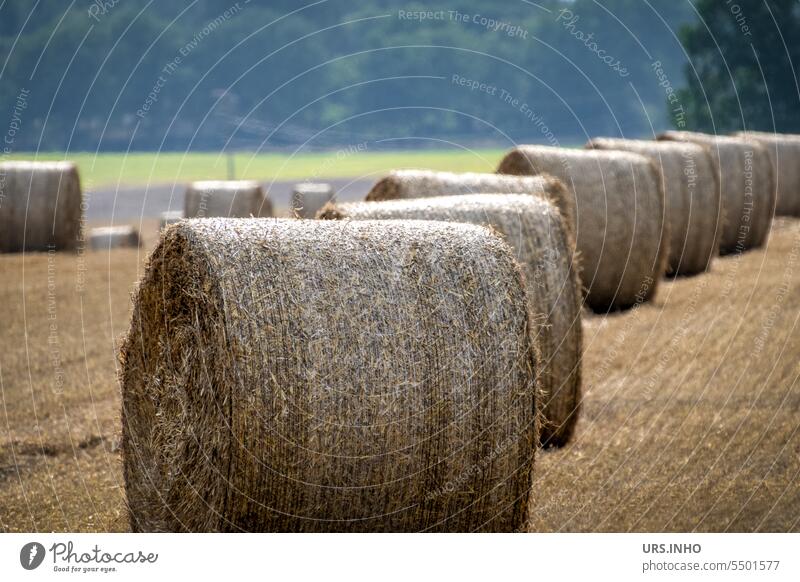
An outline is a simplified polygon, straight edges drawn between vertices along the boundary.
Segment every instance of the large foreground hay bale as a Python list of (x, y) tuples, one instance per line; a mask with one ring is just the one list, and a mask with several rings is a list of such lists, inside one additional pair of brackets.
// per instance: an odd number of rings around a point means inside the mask
[(658, 140), (686, 141), (702, 145), (708, 149), (718, 177), (725, 220), (720, 241), (720, 251), (723, 255), (761, 246), (768, 235), (774, 210), (775, 200), (774, 181), (769, 155), (765, 148), (757, 142), (741, 138), (682, 131), (668, 131), (658, 136)]
[(525, 527), (537, 430), (535, 419), (535, 352), (522, 277), (509, 247), (486, 227), (419, 221), (186, 220), (184, 221), (169, 228), (153, 253), (137, 293), (131, 328), (122, 350), (123, 446), (124, 472), (132, 528), (137, 531), (218, 530), (317, 531), (513, 530)]
[(551, 176), (512, 176), (488, 173), (457, 173), (422, 170), (396, 170), (377, 182), (366, 196), (366, 201), (377, 201), (488, 193), (515, 194), (532, 194), (545, 197), (554, 202), (571, 229), (574, 225), (574, 205), (572, 197), (562, 182)]
[(572, 265), (573, 243), (558, 210), (547, 200), (528, 195), (475, 194), (471, 195), (329, 205), (319, 217), (360, 220), (393, 219), (416, 219), (491, 225), (509, 243), (523, 269), (531, 308), (535, 320), (534, 335), (541, 354), (542, 370), (539, 383), (543, 415), (541, 442), (543, 446), (566, 444), (573, 432), (581, 397), (581, 293), (577, 275)]
[(39, 162), (13, 161), (0, 163), (0, 252), (42, 251), (74, 249), (77, 245), (82, 214), (82, 196), (78, 172), (75, 164), (68, 162)]
[(498, 169), (499, 173), (522, 175), (550, 174), (562, 180), (575, 198), (576, 246), (581, 262), (581, 274), (588, 305), (597, 311), (625, 308), (649, 299), (655, 294), (659, 280), (666, 270), (669, 236), (664, 196), (658, 171), (650, 159), (636, 153), (570, 149), (542, 146), (521, 146), (506, 154)]
[(272, 216), (272, 205), (270, 200), (265, 197), (262, 187), (258, 182), (246, 180), (236, 181), (202, 181), (190, 183), (185, 196), (184, 213), (185, 218), (226, 217), (267, 217)]
[(324, 183), (315, 183), (305, 182), (294, 185), (291, 201), (291, 208), (293, 216), (297, 218), (314, 218), (321, 209), (333, 198), (335, 193), (333, 188), (330, 184)]
[(800, 216), (800, 135), (779, 134), (764, 132), (739, 132), (734, 135), (747, 139), (754, 139), (763, 145), (767, 151), (772, 165), (776, 192), (776, 214), (786, 216)]
[(593, 149), (628, 151), (644, 155), (651, 159), (659, 169), (664, 191), (670, 236), (668, 266), (668, 273), (685, 275), (703, 272), (709, 269), (712, 260), (719, 252), (719, 240), (722, 233), (723, 219), (721, 199), (715, 170), (708, 149), (694, 143), (601, 138), (594, 138), (585, 147)]
[(114, 248), (138, 248), (142, 245), (139, 233), (137, 229), (130, 225), (122, 225), (120, 226), (102, 227), (90, 229), (89, 238), (90, 248), (94, 250), (106, 250)]

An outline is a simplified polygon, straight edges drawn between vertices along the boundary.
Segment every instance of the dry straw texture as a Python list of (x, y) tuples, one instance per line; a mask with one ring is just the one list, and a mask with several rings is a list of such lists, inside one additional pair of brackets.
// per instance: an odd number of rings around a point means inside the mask
[(768, 152), (763, 146), (753, 141), (740, 138), (691, 132), (669, 131), (658, 136), (658, 140), (687, 141), (707, 147), (718, 176), (724, 217), (724, 222), (719, 251), (724, 254), (739, 252), (761, 246), (768, 235), (774, 210), (775, 201), (774, 180)]
[(141, 241), (139, 233), (135, 227), (128, 225), (123, 226), (103, 227), (91, 229), (89, 236), (90, 247), (94, 250), (99, 250), (130, 247), (137, 248), (141, 246)]
[(153, 253), (136, 296), (130, 332), (122, 349), (123, 448), (124, 470), (131, 525), (135, 531), (221, 530), (318, 531), (517, 530), (526, 524), (537, 424), (534, 414), (537, 367), (521, 273), (508, 246), (488, 229), (471, 225), (418, 221), (207, 220), (187, 220), (170, 227)]
[(569, 234), (557, 209), (546, 200), (527, 195), (474, 194), (470, 195), (329, 205), (319, 217), (361, 220), (390, 219), (416, 219), (491, 225), (509, 243), (523, 269), (534, 321), (534, 336), (541, 353), (542, 369), (539, 382), (543, 416), (541, 442), (543, 446), (565, 444), (573, 433), (581, 397), (581, 296), (579, 284), (571, 260), (574, 251)]
[(521, 146), (509, 152), (501, 162), (497, 172), (517, 175), (546, 173), (560, 178), (575, 195), (576, 247), (580, 257), (582, 281), (587, 293), (586, 303), (596, 311), (624, 308), (649, 299), (655, 294), (659, 279), (665, 273), (669, 242), (668, 224), (665, 218), (665, 200), (658, 171), (652, 161), (641, 155), (627, 152), (589, 151), (537, 146)]
[(291, 208), (293, 216), (300, 218), (314, 218), (324, 205), (328, 203), (333, 197), (335, 193), (333, 188), (330, 184), (322, 183), (302, 183), (294, 185), (291, 201)]
[(74, 249), (77, 245), (82, 213), (82, 196), (77, 168), (72, 162), (0, 162), (0, 252), (63, 250)]
[(194, 182), (190, 184), (185, 195), (184, 216), (188, 218), (223, 217), (267, 217), (272, 216), (272, 205), (269, 199), (265, 197), (262, 187), (257, 181), (204, 181)]
[(585, 147), (592, 149), (627, 151), (644, 155), (651, 159), (659, 169), (664, 191), (670, 233), (668, 270), (670, 274), (689, 275), (709, 270), (712, 259), (719, 253), (719, 239), (722, 233), (723, 221), (721, 199), (715, 170), (707, 148), (693, 143), (602, 138), (594, 138)]
[(366, 201), (376, 201), (487, 193), (516, 194), (532, 194), (546, 197), (555, 203), (571, 229), (574, 227), (574, 216), (575, 212), (573, 199), (562, 182), (551, 176), (511, 176), (487, 173), (457, 173), (422, 170), (398, 170), (391, 173), (376, 183), (367, 195)]
[(772, 165), (776, 191), (776, 214), (787, 216), (800, 216), (800, 135), (778, 134), (763, 132), (739, 132), (735, 136), (756, 140), (766, 148)]

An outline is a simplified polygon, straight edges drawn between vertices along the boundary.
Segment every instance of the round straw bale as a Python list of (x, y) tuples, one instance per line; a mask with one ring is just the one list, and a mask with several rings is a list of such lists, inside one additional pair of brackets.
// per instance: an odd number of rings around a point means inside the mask
[(152, 254), (137, 293), (130, 331), (122, 348), (123, 453), (125, 481), (132, 528), (136, 531), (507, 531), (525, 527), (538, 426), (535, 417), (537, 365), (522, 275), (509, 247), (486, 227), (425, 221), (345, 221), (208, 219), (183, 221), (169, 228)]
[(184, 218), (183, 212), (179, 210), (172, 210), (160, 213), (159, 226), (159, 230), (163, 230), (168, 226), (177, 222), (178, 222)]
[(305, 182), (294, 185), (291, 201), (291, 207), (293, 215), (298, 218), (314, 218), (320, 209), (332, 199), (335, 193), (333, 188), (330, 184), (324, 183), (313, 183)]
[(723, 230), (720, 241), (720, 253), (727, 254), (761, 246), (769, 232), (775, 204), (774, 180), (768, 152), (762, 145), (754, 141), (736, 137), (720, 136), (684, 131), (668, 131), (658, 136), (658, 140), (686, 141), (699, 144), (708, 148), (719, 181), (724, 218)]
[(67, 250), (76, 248), (79, 236), (82, 213), (82, 196), (78, 172), (75, 164), (68, 162), (41, 162), (13, 161), (0, 163), (0, 252)]
[(762, 144), (766, 149), (773, 167), (773, 176), (775, 180), (776, 198), (776, 214), (786, 216), (800, 216), (800, 135), (782, 134), (749, 131), (747, 132), (738, 132), (735, 136), (755, 140)]
[(122, 225), (120, 226), (92, 228), (89, 236), (90, 248), (94, 250), (104, 250), (114, 248), (119, 248), (132, 247), (137, 248), (141, 246), (141, 242), (139, 233), (137, 229), (130, 225)]
[(366, 201), (376, 201), (487, 193), (516, 194), (532, 194), (546, 197), (555, 203), (571, 229), (574, 227), (574, 201), (569, 192), (561, 181), (551, 176), (511, 176), (488, 173), (457, 173), (422, 170), (397, 170), (377, 182), (367, 195)]
[(719, 253), (719, 239), (722, 233), (723, 219), (720, 194), (715, 170), (707, 148), (690, 142), (677, 142), (596, 138), (587, 143), (586, 147), (592, 149), (628, 151), (644, 155), (651, 159), (660, 170), (665, 199), (670, 234), (668, 268), (670, 274), (689, 275), (709, 270), (712, 259)]
[(534, 327), (535, 340), (540, 350), (542, 369), (539, 383), (543, 417), (541, 444), (559, 446), (565, 444), (573, 433), (581, 397), (581, 293), (576, 273), (572, 266), (573, 248), (569, 233), (556, 207), (547, 200), (528, 195), (474, 194), (470, 195), (329, 205), (319, 217), (361, 220), (390, 219), (417, 219), (489, 225), (502, 235), (512, 248), (522, 268), (526, 281)]
[(562, 180), (575, 196), (576, 246), (581, 264), (581, 274), (586, 294), (586, 303), (597, 312), (625, 308), (650, 299), (655, 294), (660, 277), (665, 273), (669, 239), (668, 224), (665, 214), (665, 201), (659, 173), (652, 161), (642, 155), (628, 152), (571, 149), (542, 146), (520, 146), (507, 154), (501, 162), (497, 172), (518, 175), (547, 173)]
[(202, 181), (190, 183), (185, 196), (184, 213), (185, 218), (224, 217), (267, 217), (272, 216), (272, 203), (265, 195), (261, 186), (258, 182), (245, 180), (237, 181)]

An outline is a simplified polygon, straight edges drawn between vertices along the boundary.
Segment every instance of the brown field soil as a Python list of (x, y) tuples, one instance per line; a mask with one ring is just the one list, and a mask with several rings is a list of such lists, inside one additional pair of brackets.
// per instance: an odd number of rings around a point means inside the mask
[[(585, 316), (585, 400), (574, 443), (539, 455), (535, 475), (531, 531), (797, 531), (800, 527), (800, 329), (800, 222), (778, 221), (766, 248), (717, 260), (711, 273), (665, 283), (655, 301), (627, 312), (603, 317)], [(128, 529), (119, 448), (119, 407), (116, 352), (130, 315), (130, 294), (142, 268), (145, 250), (117, 250), (110, 253), (0, 255), (0, 300), (3, 310), (0, 343), (0, 531), (124, 531)], [(145, 232), (147, 244), (155, 242), (152, 224)]]

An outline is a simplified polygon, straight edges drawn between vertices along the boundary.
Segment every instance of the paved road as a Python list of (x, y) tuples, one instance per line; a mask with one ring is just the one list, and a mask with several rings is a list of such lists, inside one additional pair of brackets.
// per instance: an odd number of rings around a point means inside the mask
[[(145, 186), (102, 189), (85, 193), (87, 203), (86, 218), (91, 224), (124, 224), (151, 218), (158, 218), (161, 212), (169, 210), (183, 210), (185, 184), (170, 185), (160, 184)], [(333, 179), (331, 180), (319, 180), (332, 184), (337, 193), (337, 199), (341, 201), (362, 200), (373, 184), (374, 180), (359, 180)], [(272, 201), (276, 214), (287, 214), (292, 190), (296, 181), (263, 183)]]

